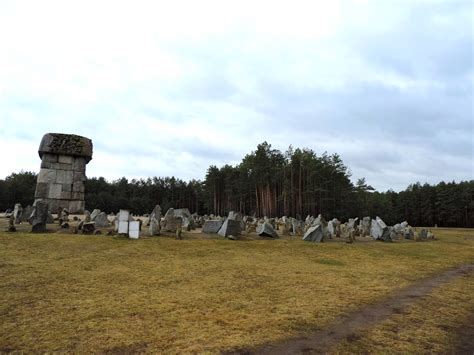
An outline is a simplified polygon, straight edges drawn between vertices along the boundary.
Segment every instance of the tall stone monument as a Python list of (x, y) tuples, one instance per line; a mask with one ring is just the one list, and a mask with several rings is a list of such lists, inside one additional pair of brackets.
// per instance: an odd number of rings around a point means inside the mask
[(85, 205), (84, 198), (86, 174), (85, 176), (86, 165), (92, 158), (92, 141), (85, 137), (70, 134), (48, 133), (43, 136), (38, 152), (41, 159), (41, 169), (38, 175), (35, 196), (35, 200), (42, 200), (48, 204), (50, 213), (57, 213), (65, 207), (71, 213), (83, 213)]

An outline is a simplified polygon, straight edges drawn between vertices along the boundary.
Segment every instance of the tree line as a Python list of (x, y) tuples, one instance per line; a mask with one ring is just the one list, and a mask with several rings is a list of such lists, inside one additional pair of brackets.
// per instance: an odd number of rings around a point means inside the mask
[[(338, 154), (316, 154), (313, 150), (290, 147), (284, 152), (274, 149), (266, 142), (258, 145), (256, 150), (247, 154), (238, 165), (210, 166), (203, 181), (196, 180), (186, 181), (173, 177), (158, 177), (128, 180), (124, 177), (113, 181), (108, 181), (102, 177), (88, 178), (86, 182), (86, 207), (91, 210), (97, 208), (107, 212), (116, 212), (121, 208), (129, 209), (136, 214), (150, 213), (156, 204), (160, 204), (164, 211), (171, 207), (188, 209), (199, 214), (225, 215), (231, 210), (238, 211), (244, 214), (262, 216), (291, 216), (303, 218), (308, 214), (316, 216), (321, 213), (326, 219), (336, 217), (344, 221), (351, 217), (380, 216), (390, 225), (406, 220), (414, 226), (474, 227), (474, 181), (444, 182), (434, 185), (416, 183), (409, 185), (407, 189), (398, 193), (391, 190), (384, 192), (375, 191), (362, 177), (352, 184), (350, 171)], [(21, 172), (12, 174), (0, 182), (0, 210), (12, 209), (16, 202), (25, 206), (33, 202), (37, 174), (30, 172)]]

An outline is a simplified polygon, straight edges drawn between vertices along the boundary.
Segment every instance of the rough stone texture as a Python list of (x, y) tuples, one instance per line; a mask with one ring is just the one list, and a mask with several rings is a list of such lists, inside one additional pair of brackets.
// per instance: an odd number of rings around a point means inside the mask
[(154, 218), (158, 220), (158, 221), (162, 218), (161, 209), (160, 205), (157, 204), (154, 208), (149, 217), (150, 219), (150, 221)]
[(97, 216), (101, 213), (100, 209), (94, 209), (91, 214), (90, 217), (92, 222), (93, 221), (94, 221)]
[(49, 133), (44, 135), (38, 151), (39, 155), (42, 160), (41, 169), (38, 175), (35, 196), (35, 200), (43, 200), (48, 204), (50, 212), (57, 213), (64, 208), (71, 213), (83, 213), (85, 205), (84, 199), (85, 165), (92, 159), (92, 143), (90, 139), (75, 135), (53, 133)]
[(230, 211), (228, 215), (228, 219), (234, 220), (239, 222), (240, 227), (240, 231), (245, 230), (246, 225), (244, 221), (243, 222), (243, 217), (241, 213), (240, 212)]
[(174, 212), (174, 216), (177, 217), (181, 217), (182, 221), (182, 226), (185, 230), (190, 231), (190, 230), (195, 229), (194, 220), (191, 215), (189, 209), (185, 208), (183, 209), (175, 209)]
[(224, 221), (222, 220), (207, 220), (206, 222), (205, 220), (203, 227), (202, 226), (202, 231), (203, 233), (212, 234), (217, 234), (220, 229), (221, 228)]
[(97, 228), (106, 228), (110, 226), (109, 219), (108, 221), (107, 214), (104, 212), (100, 212), (94, 219), (96, 229)]
[(85, 234), (90, 234), (94, 233), (95, 229), (95, 222), (87, 222), (89, 223), (84, 223), (82, 226), (82, 233)]
[[(182, 224), (182, 217), (180, 216), (176, 216), (175, 214), (175, 210), (171, 207), (166, 213), (163, 219), (161, 229), (162, 232), (171, 232), (176, 233), (177, 227)], [(177, 210), (181, 215), (183, 210)]]
[(323, 228), (321, 225), (317, 225), (309, 228), (304, 235), (303, 238), (304, 241), (316, 242), (320, 242), (323, 241), (324, 236), (323, 232)]
[(278, 234), (277, 233), (269, 222), (266, 222), (259, 226), (257, 230), (257, 234), (262, 237), (278, 238)]
[(15, 204), (13, 214), (14, 219), (14, 223), (17, 224), (21, 223), (23, 210), (21, 205), (22, 204), (19, 203)]
[(375, 220), (372, 220), (370, 233), (373, 238), (377, 240), (388, 241), (392, 241), (392, 240), (390, 236), (390, 230), (381, 218), (377, 216)]
[(161, 214), (161, 207), (157, 204), (153, 210), (149, 217), (149, 235), (152, 236), (160, 235), (160, 230), (161, 228), (160, 223), (162, 215)]
[(218, 232), (218, 234), (224, 237), (228, 237), (229, 235), (233, 235), (235, 236), (240, 234), (240, 222), (235, 220), (232, 220), (227, 218), (222, 225)]
[(48, 217), (48, 204), (44, 201), (38, 200), (34, 201), (33, 210), (30, 217), (28, 221), (32, 226), (32, 232), (38, 233), (42, 233), (46, 232), (46, 225)]
[(154, 218), (150, 219), (149, 231), (149, 235), (151, 236), (155, 236), (160, 235), (160, 224), (158, 220)]
[(341, 235), (341, 222), (336, 218), (335, 218), (328, 222), (328, 228), (329, 234), (333, 237), (340, 237)]
[(362, 217), (364, 218), (360, 221), (360, 233), (362, 237), (370, 236), (371, 224), (371, 218), (367, 216), (366, 217)]

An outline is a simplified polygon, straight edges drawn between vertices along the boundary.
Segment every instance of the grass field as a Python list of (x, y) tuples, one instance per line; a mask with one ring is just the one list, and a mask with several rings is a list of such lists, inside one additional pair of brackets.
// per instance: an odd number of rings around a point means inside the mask
[[(0, 316), (0, 351), (67, 352), (217, 352), (234, 348), (247, 348), (300, 335), (324, 327), (341, 315), (373, 302), (420, 279), (454, 266), (474, 262), (474, 230), (435, 229), (438, 240), (430, 242), (367, 243), (309, 243), (294, 239), (233, 241), (217, 239), (198, 239), (189, 233), (182, 241), (167, 236), (131, 240), (116, 236), (88, 236), (52, 233), (35, 235), (23, 232), (11, 233), (0, 232)], [(438, 308), (436, 302), (444, 292), (459, 295), (448, 307), (460, 322), (466, 321), (473, 310), (472, 277), (459, 279), (435, 291), (426, 312), (414, 305), (413, 314), (419, 313), (429, 321), (419, 323), (409, 337), (398, 336), (395, 350), (420, 352), (429, 351), (424, 346), (426, 331), (432, 333)], [(366, 337), (350, 344), (342, 342), (335, 352), (367, 352), (373, 342), (375, 351), (383, 351), (383, 334), (369, 332)], [(401, 316), (389, 320), (379, 329), (392, 331), (398, 323), (404, 328), (412, 320)], [(448, 328), (437, 339), (435, 349), (449, 349), (453, 342)], [(390, 339), (386, 346), (394, 346), (393, 335)], [(470, 291), (463, 299), (463, 290)]]

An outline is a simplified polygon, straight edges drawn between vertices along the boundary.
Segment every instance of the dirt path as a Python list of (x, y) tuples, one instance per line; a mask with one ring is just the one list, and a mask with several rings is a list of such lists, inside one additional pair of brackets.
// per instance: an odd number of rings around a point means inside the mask
[(388, 297), (374, 304), (368, 305), (354, 312), (341, 317), (325, 329), (315, 331), (304, 337), (287, 340), (277, 343), (268, 344), (254, 349), (236, 349), (229, 352), (231, 354), (273, 354), (306, 353), (324, 353), (332, 346), (345, 339), (357, 339), (359, 333), (368, 328), (372, 327), (388, 318), (393, 314), (403, 312), (403, 309), (415, 302), (421, 297), (428, 295), (435, 288), (459, 276), (466, 275), (474, 272), (474, 265), (464, 265), (455, 269), (451, 269), (423, 280), (400, 290), (392, 294)]

